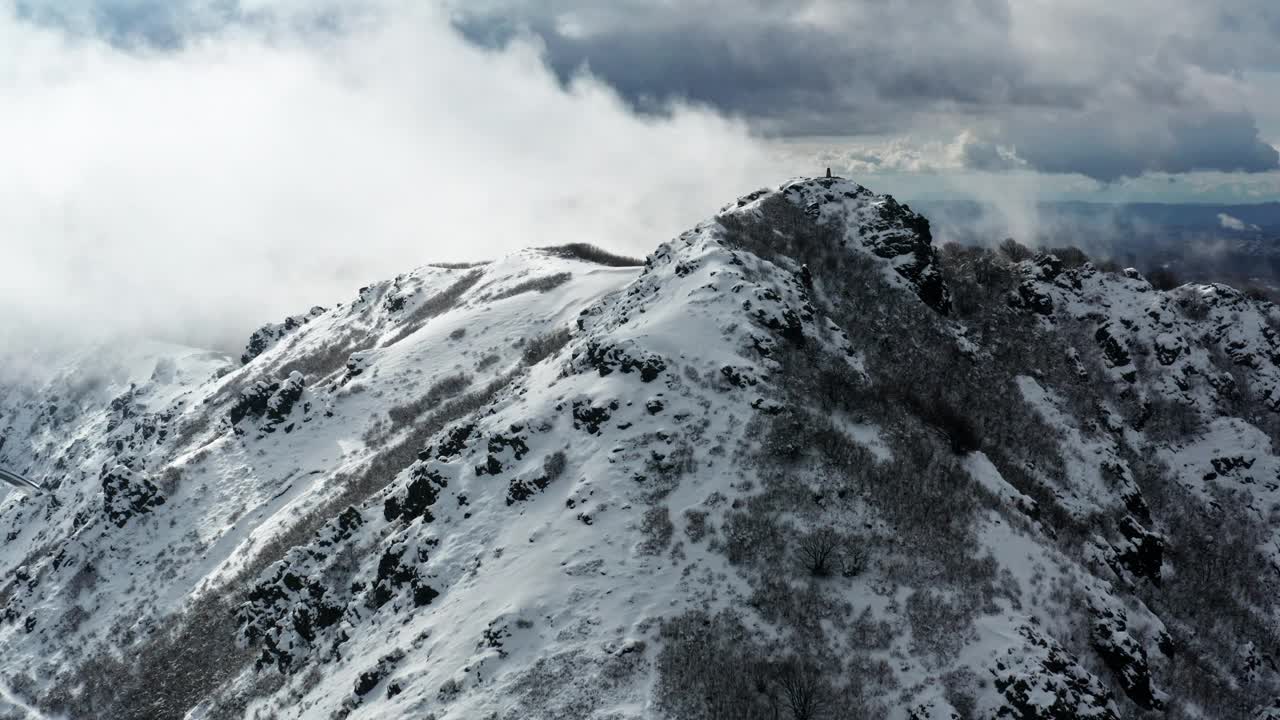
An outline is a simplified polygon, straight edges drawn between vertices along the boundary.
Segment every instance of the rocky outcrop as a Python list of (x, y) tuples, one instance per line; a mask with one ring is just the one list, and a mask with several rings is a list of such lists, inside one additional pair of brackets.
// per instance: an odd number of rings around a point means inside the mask
[(865, 187), (841, 178), (802, 179), (783, 185), (779, 190), (787, 199), (804, 209), (805, 213), (820, 222), (833, 222), (842, 226), (846, 240), (880, 258), (888, 260), (895, 271), (911, 285), (924, 303), (943, 315), (950, 313), (952, 298), (940, 269), (928, 220), (888, 195), (877, 195)]
[(995, 717), (1022, 720), (1119, 720), (1121, 716), (1113, 698), (1099, 680), (1086, 670), (1075, 656), (1064, 649), (1052, 638), (1029, 625), (1017, 629), (1025, 644), (1008, 649), (991, 670), (995, 687), (1003, 699), (1003, 705), (996, 713)]
[(240, 359), (242, 364), (247, 364), (277, 343), (284, 337), (326, 312), (326, 308), (315, 306), (308, 313), (289, 317), (280, 323), (268, 324), (261, 327), (252, 334)]
[[(241, 392), (239, 397), (229, 410), (229, 420), (238, 433), (243, 433), (242, 425), (246, 419), (260, 419), (264, 422), (258, 428), (263, 433), (271, 433), (280, 427), (286, 432), (291, 432), (295, 425), (290, 419), (295, 407), (303, 397), (305, 386), (305, 380), (301, 373), (294, 371), (286, 380), (271, 382), (260, 380)], [(310, 408), (310, 403), (304, 403), (303, 410), (304, 417)]]
[(148, 512), (165, 503), (165, 499), (158, 488), (139, 472), (122, 462), (109, 466), (104, 466), (101, 475), (101, 484), (103, 500), (103, 509), (108, 519), (120, 528), (126, 527), (130, 519)]
[(1087, 595), (1088, 609), (1091, 615), (1090, 638), (1091, 645), (1111, 671), (1126, 695), (1138, 706), (1147, 710), (1158, 710), (1164, 707), (1163, 694), (1154, 689), (1152, 683), (1152, 673), (1147, 653), (1141, 642), (1129, 632), (1127, 612), (1115, 599), (1094, 590)]
[(1147, 579), (1158, 587), (1161, 583), (1161, 572), (1166, 542), (1164, 536), (1147, 530), (1133, 516), (1125, 516), (1118, 525), (1122, 539), (1113, 546), (1115, 562), (1134, 577)]

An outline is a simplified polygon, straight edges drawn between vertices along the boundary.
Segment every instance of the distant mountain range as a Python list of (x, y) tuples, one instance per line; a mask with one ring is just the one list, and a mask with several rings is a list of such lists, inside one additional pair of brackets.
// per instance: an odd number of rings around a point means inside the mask
[(1254, 287), (1274, 293), (1280, 286), (1280, 202), (1239, 205), (1194, 204), (1057, 202), (1041, 203), (1013, 218), (993, 207), (972, 201), (917, 202), (912, 206), (930, 218), (936, 239), (970, 245), (992, 245), (1009, 236), (1031, 247), (1078, 247), (1096, 260), (1105, 260), (1151, 272), (1159, 267), (1186, 281), (1225, 282), (1240, 287)]

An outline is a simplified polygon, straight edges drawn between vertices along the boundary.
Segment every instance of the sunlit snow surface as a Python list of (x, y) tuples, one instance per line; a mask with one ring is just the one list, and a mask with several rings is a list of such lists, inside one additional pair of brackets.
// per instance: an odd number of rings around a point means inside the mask
[[(45, 386), (0, 388), (0, 463), (50, 489), (43, 497), (9, 490), (0, 509), (5, 687), (43, 693), (58, 672), (152, 632), (159, 621), (211, 593), (243, 594), (286, 571), (324, 592), (337, 617), (311, 638), (297, 629), (312, 597), (296, 588), (255, 610), (272, 629), (271, 643), (298, 671), (249, 707), (283, 717), (325, 717), (345, 707), (352, 718), (566, 717), (651, 717), (657, 622), (690, 609), (746, 608), (746, 580), (708, 543), (686, 541), (688, 510), (727, 507), (750, 494), (758, 478), (735, 458), (758, 442), (747, 421), (770, 405), (765, 388), (778, 365), (755, 349), (772, 340), (768, 326), (807, 304), (796, 271), (725, 246), (720, 225), (711, 221), (657, 248), (644, 267), (610, 267), (533, 249), (472, 268), (426, 267), (362, 290), (356, 299), (313, 314), (272, 338), (248, 364), (214, 353), (163, 345), (101, 348), (53, 368)], [(1057, 312), (1096, 317), (1132, 354), (1170, 359), (1139, 391), (1185, 395), (1209, 411), (1219, 402), (1208, 379), (1219, 374), (1199, 339), (1204, 333), (1257, 360), (1243, 370), (1280, 405), (1280, 374), (1273, 363), (1275, 339), (1263, 311), (1218, 285), (1184, 289), (1205, 296), (1207, 320), (1192, 322), (1170, 308), (1174, 295), (1153, 292), (1143, 280), (1092, 273), (1077, 286), (1043, 276), (1028, 263), (1029, 283), (1053, 300)], [(979, 539), (1025, 599), (981, 618), (957, 661), (990, 674), (1034, 675), (1042, 660), (1061, 650), (1051, 638), (1076, 631), (1057, 606), (1032, 601), (1066, 584), (1084, 591), (1092, 604), (1124, 614), (1109, 584), (1044, 541), (1031, 521), (1012, 524), (992, 510), (982, 520)], [(509, 375), (509, 385), (429, 438), (431, 451), (396, 468), (354, 506), (358, 517), (333, 545), (338, 520), (285, 544), (304, 543), (275, 566), (254, 563), (303, 518), (328, 503), (433, 411), (396, 422), (389, 414), (461, 374), (466, 395)], [(1122, 464), (1115, 441), (1086, 431), (1030, 370), (1016, 381), (1022, 396), (1059, 435), (1067, 474), (1051, 481), (1064, 507), (1079, 515), (1125, 508), (1125, 483), (1106, 477), (1103, 466)], [(1181, 482), (1198, 486), (1221, 457), (1235, 458), (1228, 473), (1255, 492), (1259, 508), (1278, 503), (1278, 461), (1266, 435), (1241, 418), (1222, 418), (1203, 435), (1160, 451)], [(952, 718), (926, 658), (911, 656), (909, 633), (884, 650), (906, 699), (891, 710), (891, 717)], [(645, 499), (669, 461), (689, 468), (663, 500), (675, 545), (656, 553), (646, 546)], [(862, 223), (878, 195), (822, 199), (833, 186), (801, 185), (796, 192), (826, 222)], [(232, 427), (231, 410), (256, 381), (285, 382), (292, 370), (303, 385), (298, 398), (271, 398), (282, 417), (251, 413)], [(1034, 506), (980, 452), (963, 461), (972, 480), (1019, 514)], [(849, 604), (890, 618), (908, 593), (857, 577), (842, 590)], [(805, 337), (861, 372), (859, 351), (819, 312), (802, 319)], [(880, 463), (893, 460), (882, 429), (860, 417), (834, 419)], [(408, 505), (418, 483), (429, 482), (436, 496), (425, 515), (389, 517), (387, 501)], [(918, 303), (897, 259), (878, 259), (894, 301)], [(521, 358), (531, 342), (570, 329), (567, 344), (527, 368)], [(103, 482), (122, 476), (121, 521), (104, 514)], [(1149, 638), (1161, 632), (1159, 619), (1131, 606), (1127, 623)], [(373, 690), (360, 697), (352, 688), (396, 650)], [(387, 564), (411, 580), (383, 584), (389, 595), (372, 601)], [(250, 663), (231, 682), (248, 688), (256, 675)], [(563, 471), (543, 484), (549, 461), (562, 454)], [(31, 702), (6, 689), (2, 700), (21, 711)], [(849, 230), (850, 253), (875, 241)], [(430, 304), (450, 287), (466, 287), (440, 308)], [(1133, 369), (1118, 360), (1108, 368), (1118, 383)], [(991, 711), (1001, 699), (990, 689), (978, 706)], [(1046, 684), (1030, 702), (1049, 702), (1055, 690)], [(754, 213), (758, 197), (726, 211)], [(956, 327), (957, 345), (981, 353)], [(213, 709), (208, 701), (188, 714), (201, 719)], [(437, 593), (423, 604), (415, 587)]]

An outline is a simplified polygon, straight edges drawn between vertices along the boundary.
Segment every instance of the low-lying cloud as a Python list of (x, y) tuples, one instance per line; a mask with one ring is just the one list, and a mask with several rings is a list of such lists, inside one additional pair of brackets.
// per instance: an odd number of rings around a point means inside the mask
[(350, 17), (304, 17), (267, 7), (257, 11), (257, 23), (232, 23), (168, 47), (120, 43), (35, 23), (10, 5), (0, 5), (0, 158), (0, 318), (0, 339), (7, 347), (141, 334), (230, 349), (253, 327), (315, 304), (346, 300), (360, 284), (431, 261), (482, 259), (527, 246), (585, 241), (641, 255), (740, 193), (774, 180), (765, 153), (742, 124), (709, 109), (674, 102), (661, 117), (637, 115), (607, 84), (581, 73), (565, 83), (547, 68), (539, 42), (520, 37), (494, 51), (466, 42), (439, 11), (391, 2)]
[(1256, 231), (1260, 229), (1257, 225), (1249, 224), (1238, 218), (1225, 213), (1220, 213), (1217, 215), (1221, 227), (1225, 229), (1239, 232), (1248, 231)]

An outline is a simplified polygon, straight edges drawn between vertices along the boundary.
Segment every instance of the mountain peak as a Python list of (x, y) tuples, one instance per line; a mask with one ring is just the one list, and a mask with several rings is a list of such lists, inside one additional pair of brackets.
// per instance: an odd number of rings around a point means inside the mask
[[(762, 189), (747, 195), (722, 210), (722, 217), (741, 213), (768, 214), (768, 205), (781, 199), (800, 209), (808, 218), (834, 230), (834, 236), (828, 240), (847, 250), (866, 253), (889, 261), (895, 271), (927, 305), (945, 316), (951, 311), (951, 294), (941, 274), (928, 219), (886, 194), (878, 194), (855, 182), (841, 177), (810, 177), (791, 180), (774, 189)], [(771, 217), (785, 234), (793, 224), (773, 213)], [(795, 248), (806, 253), (813, 248)]]

